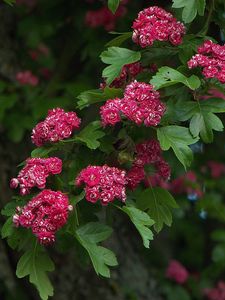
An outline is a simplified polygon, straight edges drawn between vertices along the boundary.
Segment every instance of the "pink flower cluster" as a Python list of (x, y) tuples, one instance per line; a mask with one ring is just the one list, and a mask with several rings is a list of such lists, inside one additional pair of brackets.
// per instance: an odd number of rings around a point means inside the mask
[(25, 71), (21, 71), (16, 74), (16, 80), (22, 85), (26, 85), (37, 86), (39, 82), (39, 81), (38, 77), (34, 75), (31, 71), (27, 70)]
[[(109, 87), (114, 88), (119, 88), (124, 87), (125, 84), (130, 81), (133, 81), (135, 78), (143, 69), (140, 63), (139, 62), (135, 62), (135, 63), (128, 64), (123, 66), (122, 70), (119, 76), (113, 80)], [(100, 88), (104, 88), (106, 87), (106, 83), (104, 82), (100, 84)]]
[(203, 193), (201, 189), (200, 185), (198, 181), (196, 173), (192, 171), (190, 171), (180, 176), (172, 181), (171, 182), (169, 187), (170, 191), (174, 194), (185, 194), (190, 195), (194, 194), (198, 197), (202, 197)]
[(16, 213), (13, 217), (13, 221), (16, 226), (21, 226), (27, 228), (31, 228), (34, 235), (36, 235), (40, 243), (45, 245), (53, 243), (55, 240), (55, 235), (56, 231), (60, 229), (66, 222), (68, 217), (68, 211), (73, 209), (69, 204), (68, 197), (60, 191), (44, 190), (30, 200), (27, 205), (22, 208), (18, 207)]
[(180, 284), (184, 284), (187, 280), (189, 276), (189, 274), (185, 267), (179, 262), (175, 260), (171, 260), (167, 268), (166, 273), (166, 277), (170, 279), (175, 281), (176, 283)]
[(220, 176), (225, 175), (225, 164), (220, 163), (215, 161), (208, 161), (208, 163), (207, 164), (210, 170), (211, 177), (216, 179), (222, 177)]
[(48, 111), (48, 114), (45, 120), (41, 122), (36, 125), (32, 132), (32, 136), (31, 137), (34, 144), (39, 147), (46, 143), (51, 142), (56, 142), (70, 137), (72, 133), (75, 128), (79, 128), (80, 122), (81, 121), (77, 116), (75, 112), (65, 112), (62, 108), (57, 108)]
[(81, 171), (76, 179), (75, 184), (79, 186), (83, 183), (87, 184), (86, 185), (85, 190), (86, 200), (90, 202), (95, 203), (99, 200), (101, 201), (102, 205), (106, 205), (111, 202), (116, 198), (122, 200), (122, 202), (125, 202), (126, 198), (125, 188), (126, 180), (125, 176), (126, 172), (115, 167), (110, 167), (106, 165), (102, 166), (89, 166)]
[(216, 287), (211, 289), (205, 289), (204, 293), (205, 295), (208, 299), (209, 300), (225, 300), (225, 282), (221, 281), (219, 281)]
[(60, 174), (62, 170), (62, 160), (56, 157), (52, 157), (50, 158), (30, 158), (26, 160), (26, 164), (24, 168), (20, 171), (17, 178), (15, 178), (11, 179), (10, 186), (11, 188), (15, 188), (20, 187), (20, 193), (21, 195), (25, 195), (30, 193), (31, 188), (36, 187), (40, 189), (41, 189), (45, 188), (46, 184), (46, 180), (49, 175), (51, 175)]
[(170, 168), (167, 162), (163, 158), (161, 149), (158, 141), (154, 140), (149, 140), (144, 142), (137, 145), (136, 148), (136, 156), (133, 163), (131, 168), (127, 174), (127, 183), (129, 188), (134, 189), (145, 177), (145, 172), (144, 168), (146, 165), (150, 165), (155, 169), (153, 170), (154, 174), (149, 177), (153, 180), (161, 180), (165, 181), (169, 179), (170, 175)]
[(207, 78), (217, 78), (221, 83), (225, 83), (225, 45), (221, 46), (212, 42), (211, 40), (206, 40), (198, 49), (198, 54), (194, 55), (188, 62), (188, 67), (191, 69), (199, 66), (203, 68), (203, 72), (202, 70), (203, 75)]
[(174, 45), (178, 45), (182, 43), (182, 38), (185, 33), (185, 26), (175, 18), (174, 18), (172, 14), (157, 6), (153, 6), (143, 10), (143, 11), (139, 12), (138, 17), (134, 22), (132, 28), (134, 29), (133, 34), (133, 41), (138, 44), (143, 48), (147, 47), (152, 45), (154, 41), (169, 41)]
[(134, 81), (125, 87), (124, 96), (122, 99), (117, 98), (108, 100), (100, 109), (100, 112), (103, 126), (110, 125), (114, 125), (121, 121), (121, 115), (125, 116), (125, 117), (139, 125), (143, 124), (148, 127), (151, 126), (157, 126), (160, 122), (161, 118), (165, 111), (165, 105), (160, 101), (160, 97), (159, 92), (155, 91), (152, 85), (146, 83)]
[(104, 27), (105, 30), (109, 31), (114, 29), (115, 27), (116, 21), (117, 19), (122, 17), (126, 14), (127, 10), (125, 6), (121, 5), (120, 5), (115, 14), (114, 14), (106, 7), (105, 6), (97, 10), (91, 10), (86, 13), (85, 20), (86, 25), (92, 28), (101, 27), (101, 26)]

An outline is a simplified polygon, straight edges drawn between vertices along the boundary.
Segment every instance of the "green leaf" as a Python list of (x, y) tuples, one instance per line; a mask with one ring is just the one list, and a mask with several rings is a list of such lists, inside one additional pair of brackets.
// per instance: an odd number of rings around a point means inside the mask
[(183, 0), (173, 0), (173, 4), (172, 7), (177, 8), (183, 8), (182, 15), (182, 20), (186, 23), (190, 23), (194, 20), (197, 15), (197, 13), (202, 16), (204, 15), (204, 13), (206, 2), (205, 0), (187, 0), (189, 1)]
[(118, 97), (121, 97), (123, 94), (122, 90), (120, 89), (105, 87), (105, 89), (104, 90), (100, 89), (94, 90), (90, 90), (83, 92), (77, 97), (79, 100), (77, 104), (77, 107), (81, 110), (90, 105), (96, 103), (102, 102), (106, 100), (111, 99)]
[(140, 234), (143, 240), (143, 243), (146, 248), (149, 248), (150, 240), (153, 240), (153, 234), (151, 230), (148, 227), (152, 226), (155, 222), (150, 218), (148, 214), (144, 212), (137, 208), (130, 206), (123, 206), (122, 209), (130, 218), (130, 219)]
[(106, 78), (106, 82), (109, 86), (115, 78), (119, 76), (120, 73), (123, 66), (127, 64), (133, 63), (140, 60), (141, 56), (141, 53), (124, 48), (116, 47), (111, 47), (106, 50), (106, 51), (102, 52), (101, 56), (101, 60), (105, 63), (109, 65), (109, 66), (104, 69), (102, 75), (103, 78)]
[(16, 3), (16, 0), (4, 0), (4, 2), (10, 5), (12, 5)]
[(18, 263), (17, 266), (16, 274), (18, 278), (22, 278), (29, 275), (29, 281), (34, 284), (39, 292), (40, 296), (42, 300), (47, 300), (49, 296), (53, 296), (53, 288), (51, 283), (46, 273), (54, 270), (54, 265), (52, 261), (45, 250), (44, 252), (42, 247), (36, 244), (33, 248), (28, 250), (23, 254)]
[(112, 234), (112, 229), (108, 226), (102, 224), (98, 222), (91, 222), (78, 228), (76, 231), (76, 238), (80, 243), (87, 251), (89, 255), (96, 273), (101, 275), (105, 277), (110, 277), (110, 271), (108, 266), (116, 266), (118, 263), (115, 254), (110, 250), (101, 246), (98, 246), (97, 243), (105, 240)]
[(172, 126), (167, 126), (157, 129), (157, 136), (161, 146), (162, 150), (168, 150), (172, 148), (179, 161), (182, 163), (185, 168), (190, 165), (193, 158), (193, 155), (191, 149), (187, 146), (195, 143), (200, 139), (197, 137), (193, 138), (188, 128), (174, 125), (170, 125)]
[(80, 141), (86, 144), (88, 148), (92, 149), (96, 149), (100, 146), (100, 142), (98, 140), (104, 136), (106, 134), (102, 131), (98, 129), (102, 127), (102, 126), (100, 121), (94, 121), (86, 126), (74, 139), (74, 141)]
[(189, 88), (193, 90), (198, 89), (201, 83), (198, 77), (194, 75), (190, 76), (192, 77), (187, 77), (178, 71), (169, 67), (161, 67), (156, 74), (157, 75), (154, 75), (150, 81), (150, 83), (156, 88), (154, 89), (159, 89), (165, 87), (177, 84), (177, 83), (181, 83), (185, 85)]
[(112, 12), (114, 15), (120, 3), (120, 0), (108, 0), (108, 7)]
[(12, 217), (11, 217), (9, 218), (8, 218), (6, 222), (4, 224), (1, 229), (1, 234), (3, 239), (10, 236), (13, 232), (13, 224)]
[(48, 154), (56, 149), (55, 147), (46, 148), (42, 147), (39, 147), (35, 149), (31, 152), (31, 156), (32, 158), (36, 158), (37, 156), (37, 158), (48, 157)]
[(180, 286), (169, 286), (169, 285), (164, 288), (164, 292), (166, 293), (166, 300), (191, 300), (191, 298), (185, 288), (184, 288)]
[(111, 32), (111, 34), (118, 34), (118, 36), (107, 43), (106, 46), (109, 47), (115, 46), (118, 47), (124, 42), (128, 39), (132, 37), (132, 32), (116, 33), (118, 32)]
[(218, 230), (214, 230), (211, 235), (211, 239), (214, 241), (220, 242), (224, 242), (225, 244), (225, 230), (221, 229), (216, 229)]
[(210, 112), (206, 112), (202, 111), (204, 112), (194, 114), (190, 122), (190, 131), (194, 137), (198, 136), (200, 133), (200, 136), (205, 143), (211, 143), (213, 140), (213, 130), (218, 131), (223, 131), (223, 125), (220, 119), (214, 114)]
[(217, 263), (222, 263), (224, 266), (225, 262), (225, 243), (221, 243), (223, 244), (219, 244), (215, 247), (214, 248), (212, 252), (212, 260)]
[(90, 222), (83, 226), (78, 229), (77, 232), (86, 242), (93, 243), (98, 243), (107, 239), (112, 233), (112, 228), (99, 222)]
[(137, 207), (142, 210), (146, 211), (155, 222), (154, 227), (157, 233), (158, 232), (162, 230), (164, 222), (167, 226), (171, 226), (172, 222), (172, 218), (171, 209), (173, 208), (177, 208), (178, 206), (176, 202), (172, 196), (168, 191), (158, 187), (154, 187), (156, 188), (149, 188), (142, 192), (140, 196), (137, 199)]

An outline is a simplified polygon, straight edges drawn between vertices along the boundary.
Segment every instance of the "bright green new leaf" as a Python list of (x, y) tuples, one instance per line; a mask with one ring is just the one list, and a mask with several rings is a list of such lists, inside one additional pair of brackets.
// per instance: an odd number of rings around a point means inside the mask
[(197, 137), (193, 137), (190, 132), (188, 128), (180, 126), (172, 125), (171, 126), (167, 126), (159, 128), (157, 131), (157, 136), (160, 143), (162, 149), (166, 151), (172, 148), (179, 161), (182, 163), (185, 168), (190, 165), (193, 158), (193, 154), (191, 149), (187, 146), (195, 143), (200, 139)]
[(102, 127), (100, 121), (94, 121), (86, 126), (73, 140), (76, 141), (80, 141), (86, 144), (88, 148), (93, 149), (95, 149), (99, 147), (100, 146), (100, 142), (98, 140), (104, 136), (106, 134), (102, 131), (98, 129)]
[(108, 0), (108, 8), (112, 11), (113, 15), (116, 11), (119, 5), (120, 1), (121, 0)]
[(80, 243), (87, 251), (89, 255), (96, 273), (101, 275), (105, 277), (110, 277), (110, 273), (109, 266), (116, 266), (118, 263), (115, 254), (110, 250), (101, 246), (98, 246), (97, 243), (101, 242), (107, 239), (111, 235), (112, 231), (110, 227), (105, 225), (98, 222), (91, 222), (79, 227), (76, 231), (76, 238)]
[(154, 187), (156, 188), (149, 188), (142, 192), (137, 198), (137, 207), (142, 210), (146, 211), (155, 222), (154, 227), (157, 233), (158, 232), (162, 230), (164, 222), (167, 226), (171, 226), (172, 222), (172, 218), (171, 209), (173, 208), (177, 208), (178, 206), (176, 202), (172, 196), (168, 191), (158, 187)]
[(46, 273), (54, 270), (54, 265), (52, 261), (49, 257), (46, 251), (37, 244), (33, 248), (28, 250), (23, 254), (18, 263), (17, 266), (16, 274), (18, 278), (22, 278), (29, 275), (29, 281), (35, 285), (39, 292), (40, 296), (42, 300), (47, 300), (49, 296), (53, 296), (53, 287)]
[(119, 76), (120, 73), (123, 66), (127, 64), (133, 63), (139, 61), (141, 57), (141, 53), (139, 52), (130, 50), (125, 48), (115, 47), (111, 47), (106, 50), (106, 51), (102, 52), (101, 56), (101, 60), (105, 63), (109, 65), (109, 66), (104, 69), (102, 75), (103, 78), (106, 78), (106, 82), (109, 86), (115, 78)]
[(105, 89), (103, 91), (102, 89), (90, 90), (83, 92), (77, 97), (79, 100), (77, 104), (78, 108), (81, 110), (90, 105), (96, 103), (102, 102), (106, 100), (111, 99), (118, 97), (121, 97), (123, 94), (122, 90), (120, 89), (105, 87)]
[(185, 85), (189, 88), (193, 90), (198, 89), (201, 83), (198, 77), (194, 75), (187, 77), (178, 71), (169, 67), (161, 67), (158, 71), (152, 78), (149, 82), (156, 88), (154, 89), (158, 89), (169, 86), (179, 83), (181, 83)]
[(148, 227), (152, 226), (155, 222), (150, 218), (148, 214), (144, 212), (137, 208), (130, 206), (123, 206), (122, 209), (130, 218), (130, 219), (140, 234), (143, 240), (143, 243), (146, 248), (149, 248), (150, 240), (153, 240), (153, 234), (151, 230)]
[(177, 8), (183, 8), (182, 15), (182, 20), (186, 23), (190, 23), (194, 20), (197, 15), (197, 13), (202, 16), (204, 15), (206, 0), (187, 0), (189, 1), (183, 0), (173, 0), (173, 4), (172, 7)]

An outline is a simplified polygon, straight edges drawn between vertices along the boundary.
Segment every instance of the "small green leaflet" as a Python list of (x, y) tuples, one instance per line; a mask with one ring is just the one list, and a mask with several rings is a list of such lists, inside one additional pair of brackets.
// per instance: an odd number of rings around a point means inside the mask
[(102, 131), (98, 129), (102, 127), (102, 126), (100, 121), (94, 121), (86, 126), (74, 139), (74, 141), (80, 141), (86, 144), (88, 148), (92, 149), (96, 149), (100, 146), (100, 142), (98, 140), (104, 136), (106, 134)]
[(120, 89), (105, 87), (105, 89), (103, 91), (102, 89), (90, 90), (83, 92), (77, 97), (79, 100), (77, 104), (77, 107), (81, 110), (90, 105), (96, 103), (102, 102), (109, 99), (113, 99), (117, 97), (121, 97), (123, 94), (122, 90)]
[(108, 7), (112, 12), (114, 15), (119, 5), (120, 1), (121, 0), (108, 0)]
[(176, 156), (186, 169), (186, 167), (190, 166), (191, 162), (193, 158), (193, 154), (191, 149), (187, 146), (195, 143), (200, 139), (197, 137), (193, 138), (188, 128), (180, 126), (172, 125), (171, 126), (167, 126), (157, 129), (157, 136), (160, 143), (161, 148), (165, 151), (170, 149), (171, 148), (172, 148)]
[(133, 63), (139, 61), (141, 57), (141, 53), (139, 52), (130, 50), (125, 48), (115, 47), (110, 47), (100, 55), (102, 62), (109, 65), (109, 66), (104, 69), (102, 75), (103, 78), (106, 78), (106, 82), (109, 86), (115, 78), (119, 76), (120, 73), (123, 66), (127, 64)]
[(54, 265), (52, 261), (49, 257), (46, 251), (36, 242), (34, 248), (28, 250), (23, 254), (18, 263), (17, 266), (16, 274), (18, 278), (22, 278), (29, 275), (29, 281), (34, 284), (39, 292), (40, 296), (42, 300), (47, 300), (49, 296), (53, 296), (53, 287), (46, 273), (54, 270)]
[(91, 222), (79, 227), (76, 231), (76, 238), (80, 243), (87, 251), (89, 255), (96, 273), (109, 278), (110, 274), (109, 266), (116, 266), (118, 263), (115, 254), (110, 250), (104, 247), (96, 245), (101, 242), (107, 239), (111, 235), (112, 231), (110, 227), (105, 225), (98, 222)]
[(107, 47), (116, 46), (118, 47), (124, 42), (128, 39), (132, 37), (132, 32), (116, 33), (118, 32), (111, 32), (111, 34), (117, 34), (118, 36), (110, 41), (106, 44)]
[(210, 112), (206, 113), (204, 112), (202, 113), (198, 113), (194, 114), (190, 122), (190, 131), (194, 137), (196, 137), (200, 134), (201, 139), (206, 143), (211, 143), (213, 140), (213, 130), (218, 131), (223, 131), (224, 127), (223, 124), (219, 118), (214, 114)]
[(12, 5), (16, 3), (16, 0), (4, 0), (4, 2), (10, 5)]
[(190, 23), (194, 20), (197, 15), (197, 13), (201, 16), (205, 15), (204, 14), (206, 4), (206, 0), (173, 0), (173, 4), (172, 7), (177, 8), (183, 8), (182, 15), (182, 20), (186, 23)]
[(151, 230), (148, 227), (152, 226), (155, 222), (150, 218), (148, 214), (139, 209), (135, 207), (129, 206), (123, 206), (122, 209), (129, 217), (132, 222), (140, 234), (143, 240), (143, 243), (146, 248), (149, 248), (150, 240), (153, 240), (153, 234)]
[(37, 158), (48, 157), (48, 154), (51, 152), (56, 150), (56, 147), (52, 146), (54, 147), (44, 148), (46, 147), (39, 147), (35, 149), (31, 152), (31, 156), (32, 158), (36, 158), (37, 156)]
[(155, 221), (154, 228), (155, 229), (157, 233), (162, 230), (164, 222), (167, 226), (171, 226), (172, 222), (172, 218), (171, 209), (174, 208), (178, 208), (178, 206), (176, 202), (172, 196), (168, 191), (158, 187), (154, 187), (156, 188), (149, 188), (143, 191), (137, 198), (137, 207), (142, 210), (147, 212), (151, 218)]
[(8, 218), (6, 222), (4, 224), (1, 229), (1, 235), (3, 239), (7, 237), (8, 237), (13, 234), (13, 224), (12, 217)]
[(169, 67), (161, 67), (156, 74), (157, 75), (154, 75), (150, 81), (150, 82), (157, 90), (161, 88), (177, 84), (177, 83), (181, 83), (185, 85), (189, 88), (193, 90), (198, 89), (201, 83), (199, 79), (196, 75), (193, 75), (189, 77), (187, 77), (178, 71)]

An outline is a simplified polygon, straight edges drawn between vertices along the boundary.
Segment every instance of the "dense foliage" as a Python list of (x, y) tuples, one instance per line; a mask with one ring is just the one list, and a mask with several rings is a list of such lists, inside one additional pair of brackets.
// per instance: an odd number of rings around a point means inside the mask
[[(29, 276), (29, 281), (34, 284), (43, 300), (53, 295), (53, 287), (47, 273), (56, 268), (50, 257), (51, 248), (62, 253), (73, 247), (86, 267), (88, 255), (96, 274), (110, 278), (110, 269), (118, 264), (116, 254), (103, 243), (113, 232), (113, 220), (122, 214), (125, 222), (129, 220), (140, 235), (145, 248), (150, 248), (144, 254), (149, 265), (156, 270), (156, 276), (161, 282), (161, 292), (165, 299), (201, 299), (220, 300), (225, 299), (225, 282), (222, 281), (225, 269), (225, 232), (223, 228), (225, 220), (224, 187), (225, 169), (223, 135), (223, 114), (225, 110), (225, 48), (223, 44), (225, 31), (224, 0), (177, 0), (154, 3), (144, 3), (144, 7), (137, 1), (83, 1), (78, 7), (74, 1), (19, 1), (6, 1), (16, 13), (19, 20), (17, 31), (19, 49), (23, 43), (23, 51), (19, 52), (20, 67), (16, 66), (13, 77), (0, 80), (1, 119), (5, 136), (15, 143), (22, 141), (29, 134), (35, 147), (29, 157), (19, 165), (20, 170), (10, 182), (11, 188), (18, 190), (12, 200), (2, 209), (2, 214), (8, 218), (2, 228), (2, 237), (6, 239), (10, 247), (21, 253), (16, 272), (18, 278)], [(167, 240), (168, 252), (174, 247), (173, 261), (169, 253), (162, 262), (160, 253), (164, 254), (165, 240), (159, 246), (152, 241), (159, 238), (162, 229), (169, 234)], [(116, 32), (117, 27), (126, 32)], [(111, 41), (109, 33), (115, 36)]]

